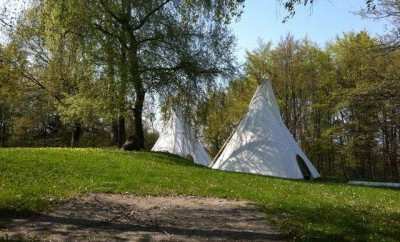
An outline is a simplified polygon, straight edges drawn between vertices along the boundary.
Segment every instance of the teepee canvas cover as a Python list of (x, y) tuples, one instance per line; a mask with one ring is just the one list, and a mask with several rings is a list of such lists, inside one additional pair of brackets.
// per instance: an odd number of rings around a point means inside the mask
[(220, 154), (216, 157), (214, 163), (210, 166), (214, 169), (217, 169), (240, 172), (250, 173), (294, 179), (313, 178), (319, 177), (319, 173), (298, 145), (283, 122), (281, 118), (279, 109), (269, 81), (263, 81), (256, 91), (251, 101), (246, 115), (239, 124), (236, 130), (224, 146)]
[(201, 144), (196, 138), (194, 133), (190, 126), (184, 120), (179, 113), (172, 111), (169, 121), (165, 124), (155, 145), (153, 146), (152, 151), (157, 151), (166, 152), (178, 155), (186, 158), (190, 156), (196, 164), (207, 166), (210, 164), (210, 158), (208, 154), (204, 148)]

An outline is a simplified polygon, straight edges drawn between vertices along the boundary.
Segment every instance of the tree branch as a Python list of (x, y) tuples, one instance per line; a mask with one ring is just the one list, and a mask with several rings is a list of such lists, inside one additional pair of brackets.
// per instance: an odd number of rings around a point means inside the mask
[(60, 104), (64, 105), (64, 103), (61, 98), (57, 95), (53, 95), (50, 91), (51, 90), (48, 90), (46, 86), (44, 86), (41, 82), (31, 75), (23, 71), (21, 71), (22, 76), (24, 77), (40, 88), (44, 90), (57, 100)]
[(28, 80), (35, 85), (41, 89), (45, 90), (48, 94), (56, 99), (60, 104), (64, 105), (63, 101), (62, 100), (59, 96), (55, 95), (53, 95), (47, 87), (43, 84), (36, 78), (31, 74), (26, 72), (22, 69), (18, 67), (18, 64), (11, 60), (7, 58), (7, 59), (0, 55), (1, 59), (7, 61), (7, 63), (13, 66), (21, 73), (22, 77), (23, 77)]
[(128, 47), (123, 39), (119, 35), (112, 33), (101, 26), (100, 24), (94, 23), (94, 27), (98, 30), (104, 34), (115, 38), (118, 39), (122, 46), (127, 49)]
[(157, 7), (152, 10), (143, 17), (144, 18), (140, 20), (138, 25), (133, 28), (133, 31), (137, 30), (144, 26), (149, 18), (158, 11), (171, 1), (172, 0), (165, 0), (164, 2)]
[(105, 0), (100, 0), (100, 3), (105, 11), (114, 18), (117, 22), (122, 24), (124, 22), (122, 18), (118, 17), (114, 12), (107, 7), (104, 1)]

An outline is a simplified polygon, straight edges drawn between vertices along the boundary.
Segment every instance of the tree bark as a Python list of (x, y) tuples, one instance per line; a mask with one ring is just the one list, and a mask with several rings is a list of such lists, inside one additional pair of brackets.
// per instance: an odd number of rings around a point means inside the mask
[(6, 137), (7, 139), (6, 134), (7, 136), (6, 132), (7, 128), (5, 123), (2, 123), (0, 126), (0, 145), (1, 147), (5, 147), (6, 143)]
[(398, 149), (397, 138), (397, 131), (395, 127), (393, 127), (391, 131), (391, 145), (392, 149), (390, 153), (390, 159), (391, 167), (392, 179), (395, 181), (399, 181), (400, 176), (399, 173), (398, 160), (398, 156), (397, 151), (398, 153), (397, 147)]
[(134, 115), (134, 122), (135, 128), (134, 137), (135, 145), (136, 150), (140, 150), (144, 148), (144, 135), (142, 117), (143, 107), (145, 96), (145, 92), (141, 84), (140, 87), (136, 87), (136, 98), (133, 111)]
[(0, 146), (3, 147), (5, 146), (7, 137), (7, 126), (6, 115), (5, 115), (2, 107), (0, 105)]
[(82, 130), (81, 125), (80, 123), (75, 123), (72, 131), (71, 140), (71, 147), (75, 147), (79, 146), (80, 140), (82, 134)]
[(121, 116), (116, 120), (114, 120), (112, 125), (113, 139), (113, 143), (117, 145), (119, 146), (117, 147), (122, 147), (122, 146), (126, 140), (126, 139), (125, 118)]
[(142, 116), (145, 97), (145, 91), (141, 77), (139, 72), (138, 57), (138, 48), (136, 40), (134, 36), (130, 35), (130, 46), (128, 58), (130, 66), (129, 68), (130, 72), (131, 83), (133, 83), (135, 91), (135, 99), (133, 111), (134, 119), (134, 129), (135, 127), (133, 138), (134, 146), (134, 150), (139, 150), (144, 149), (144, 136)]

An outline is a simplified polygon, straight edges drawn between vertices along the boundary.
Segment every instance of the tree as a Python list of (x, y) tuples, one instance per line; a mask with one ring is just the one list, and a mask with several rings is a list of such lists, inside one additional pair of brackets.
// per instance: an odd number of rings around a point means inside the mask
[[(289, 14), (286, 18), (286, 19), (292, 17), (296, 14), (296, 8), (300, 5), (308, 6), (309, 5), (313, 5), (318, 0), (279, 0), (282, 4), (287, 10)], [(366, 7), (369, 9), (374, 9), (376, 6), (376, 2), (381, 0), (364, 0), (365, 2)]]
[(152, 1), (79, 1), (74, 0), (64, 1), (47, 0), (45, 1), (32, 1), (30, 7), (22, 13), (20, 23), (13, 27), (11, 36), (28, 55), (27, 64), (18, 68), (25, 73), (27, 78), (57, 101), (55, 105), (63, 121), (69, 124), (72, 131), (71, 144), (76, 145), (79, 141), (84, 125), (97, 120), (112, 117), (114, 133), (119, 144), (123, 142), (125, 130), (125, 119), (131, 111), (134, 118), (134, 133), (137, 149), (144, 148), (143, 110), (146, 94), (158, 95), (162, 101), (172, 95), (176, 96), (175, 101), (193, 107), (198, 99), (205, 96), (206, 89), (215, 83), (215, 78), (228, 73), (233, 69), (231, 50), (233, 39), (226, 25), (240, 13), (240, 2), (223, 1), (211, 2), (203, 0), (189, 1), (156, 0)]
[(226, 89), (218, 88), (210, 93), (208, 99), (201, 105), (203, 113), (205, 117), (202, 121), (202, 125), (204, 125), (204, 135), (205, 141), (209, 144), (210, 152), (214, 155), (218, 152), (240, 122), (247, 109), (248, 104), (257, 86), (257, 80), (248, 78), (244, 78), (242, 79), (235, 79), (231, 81)]
[[(0, 146), (6, 146), (7, 142), (9, 139), (12, 127), (13, 108), (11, 103), (13, 102), (16, 95), (16, 81), (18, 77), (17, 73), (12, 70), (12, 66), (10, 66), (8, 62), (0, 61), (0, 84), (1, 82), (0, 89)], [(11, 55), (12, 49), (6, 47), (0, 46), (0, 55), (2, 56)]]
[(372, 7), (370, 6), (365, 9), (361, 11), (361, 16), (368, 17), (376, 19), (388, 19), (392, 24), (392, 30), (384, 36), (383, 41), (385, 45), (384, 48), (389, 51), (400, 48), (400, 2), (396, 0), (376, 0), (374, 5)]
[(220, 1), (213, 3), (206, 1), (188, 1), (176, 2), (168, 0), (160, 1), (153, 1), (140, 1), (134, 3), (130, 1), (89, 1), (87, 9), (97, 9), (90, 14), (90, 26), (107, 38), (117, 43), (117, 57), (126, 68), (126, 72), (120, 67), (120, 77), (126, 88), (125, 93), (131, 94), (132, 104), (131, 109), (134, 115), (136, 148), (141, 150), (144, 146), (142, 115), (146, 93), (155, 92), (162, 97), (184, 93), (191, 102), (205, 91), (201, 91), (214, 82), (215, 77), (225, 73), (232, 68), (231, 47), (234, 41), (225, 25), (234, 14), (238, 5), (228, 1)]

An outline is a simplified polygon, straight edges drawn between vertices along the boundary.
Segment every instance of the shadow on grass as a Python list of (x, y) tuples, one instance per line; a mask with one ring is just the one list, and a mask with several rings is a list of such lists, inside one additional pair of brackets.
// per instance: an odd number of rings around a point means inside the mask
[(280, 217), (280, 223), (284, 231), (289, 231), (290, 237), (294, 237), (296, 241), (303, 241), (316, 242), (322, 241), (327, 242), (332, 241), (395, 241), (399, 241), (400, 237), (400, 213), (384, 213), (370, 209), (359, 209), (351, 207), (334, 206), (327, 204), (319, 208), (312, 208), (304, 206), (287, 206), (283, 209), (274, 207), (265, 207), (264, 210), (268, 213), (280, 216), (285, 215), (285, 218)]
[(150, 154), (154, 157), (155, 157), (159, 159), (165, 160), (165, 162), (173, 163), (179, 165), (197, 167), (203, 168), (207, 168), (207, 167), (199, 165), (190, 160), (184, 158), (180, 156), (166, 152), (160, 152), (151, 151), (146, 153)]

